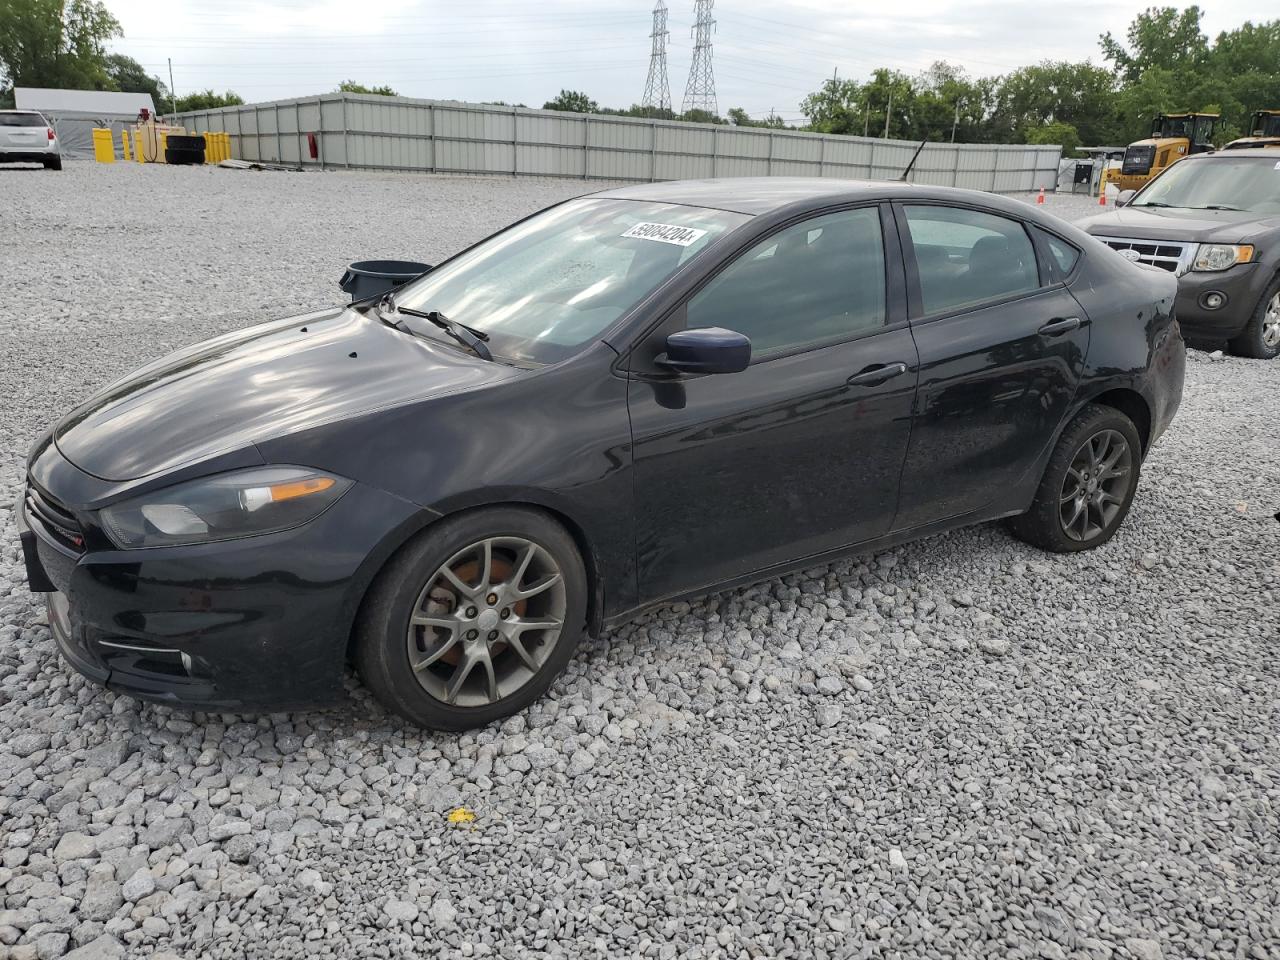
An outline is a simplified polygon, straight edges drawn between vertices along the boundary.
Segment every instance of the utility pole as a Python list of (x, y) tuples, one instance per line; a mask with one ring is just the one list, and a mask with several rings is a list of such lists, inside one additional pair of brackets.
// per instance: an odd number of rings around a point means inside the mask
[(869, 114), (870, 104), (868, 96), (865, 102), (864, 121), (864, 132), (863, 134), (864, 138), (869, 137)]
[(954, 144), (955, 140), (956, 130), (958, 125), (959, 113), (959, 100), (957, 99), (955, 106), (955, 112), (950, 142)]
[(694, 52), (681, 111), (687, 113), (694, 109), (706, 110), (713, 115), (718, 115), (718, 108), (712, 63), (712, 43), (711, 38), (716, 22), (711, 15), (715, 0), (695, 0), (695, 24), (692, 30), (694, 41)]
[(892, 91), (890, 88), (886, 109), (886, 115), (884, 133), (884, 139), (888, 139), (889, 134), (890, 120), (892, 101)]
[(176, 92), (174, 88), (172, 65), (171, 57), (167, 58), (170, 81), (171, 106), (172, 114), (176, 116)]
[(653, 23), (651, 35), (651, 59), (644, 94), (641, 105), (652, 111), (670, 111), (672, 106), (668, 80), (667, 55), (667, 46), (669, 33), (667, 29), (667, 8), (663, 0), (657, 0), (653, 12)]

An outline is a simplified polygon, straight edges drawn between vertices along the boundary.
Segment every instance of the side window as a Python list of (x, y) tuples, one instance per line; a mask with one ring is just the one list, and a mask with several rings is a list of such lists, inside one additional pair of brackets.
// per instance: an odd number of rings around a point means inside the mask
[(1040, 286), (1035, 252), (1026, 230), (1018, 221), (970, 209), (937, 206), (907, 205), (905, 210), (918, 269), (924, 313), (932, 314), (960, 309), (984, 301), (1032, 291)]
[(740, 332), (751, 339), (753, 358), (847, 337), (885, 324), (886, 283), (883, 241), (878, 210), (873, 207), (833, 213), (802, 222), (773, 235), (742, 254), (687, 303), (688, 327), (718, 326)]
[(1048, 248), (1063, 278), (1067, 277), (1072, 271), (1080, 255), (1080, 251), (1066, 242), (1050, 234), (1045, 234)]

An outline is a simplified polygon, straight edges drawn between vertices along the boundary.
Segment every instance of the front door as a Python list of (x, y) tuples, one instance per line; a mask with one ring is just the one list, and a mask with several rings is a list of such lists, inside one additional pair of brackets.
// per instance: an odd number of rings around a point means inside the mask
[[(899, 209), (907, 247), (914, 334), (920, 357), (920, 376), (910, 446), (904, 471), (897, 529), (907, 529), (972, 513), (1020, 508), (1010, 498), (1051, 442), (1076, 393), (1089, 345), (1089, 319), (1048, 262), (1039, 263), (1029, 231), (1016, 219), (956, 205), (908, 204)], [(1053, 256), (1070, 257), (1074, 250), (1061, 240)]]
[[(886, 260), (881, 210), (870, 206), (828, 213), (782, 228), (756, 243), (703, 286), (632, 357), (629, 403), (633, 437), (639, 590), (642, 602), (664, 598), (883, 534), (892, 524), (909, 431), (918, 359), (905, 318), (900, 255), (895, 244)], [(644, 358), (662, 350), (653, 340), (682, 327), (720, 326), (746, 334), (752, 340), (752, 364), (741, 373), (677, 378), (655, 376)]]

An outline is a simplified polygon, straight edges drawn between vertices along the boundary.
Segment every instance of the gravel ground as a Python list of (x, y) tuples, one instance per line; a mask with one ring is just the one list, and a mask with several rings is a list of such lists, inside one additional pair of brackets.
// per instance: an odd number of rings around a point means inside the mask
[[(987, 525), (657, 611), (587, 646), (545, 701), (498, 727), (463, 736), (424, 734), (387, 717), (356, 684), (346, 709), (265, 716), (193, 715), (138, 703), (88, 685), (57, 659), (40, 603), (27, 592), (11, 516), (25, 450), (39, 429), (101, 383), (173, 347), (260, 319), (340, 299), (335, 283), (346, 261), (383, 255), (433, 260), (510, 219), (594, 184), (349, 174), (279, 174), (72, 164), (62, 174), (0, 168), (0, 332), (0, 433), (0, 958), (213, 957), (944, 957), (1280, 958), (1280, 567), (1278, 556), (1280, 365), (1191, 355), (1183, 412), (1149, 459), (1132, 516), (1109, 546), (1077, 557), (1043, 555)], [(1083, 198), (1050, 198), (1050, 209), (1075, 217), (1095, 209)], [(476, 820), (451, 824), (446, 814), (465, 805)]]

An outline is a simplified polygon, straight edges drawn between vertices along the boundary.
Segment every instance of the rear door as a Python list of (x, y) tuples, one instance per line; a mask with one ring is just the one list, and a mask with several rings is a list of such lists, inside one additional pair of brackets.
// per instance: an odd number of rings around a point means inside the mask
[(998, 508), (1017, 509), (1011, 494), (1037, 463), (1069, 409), (1083, 370), (1089, 343), (1089, 319), (1064, 284), (1080, 252), (1057, 237), (1051, 250), (1045, 234), (1036, 242), (1030, 229), (1014, 217), (956, 204), (912, 203), (894, 205), (906, 253), (911, 326), (919, 353), (920, 371), (914, 415), (895, 529), (904, 529)]

